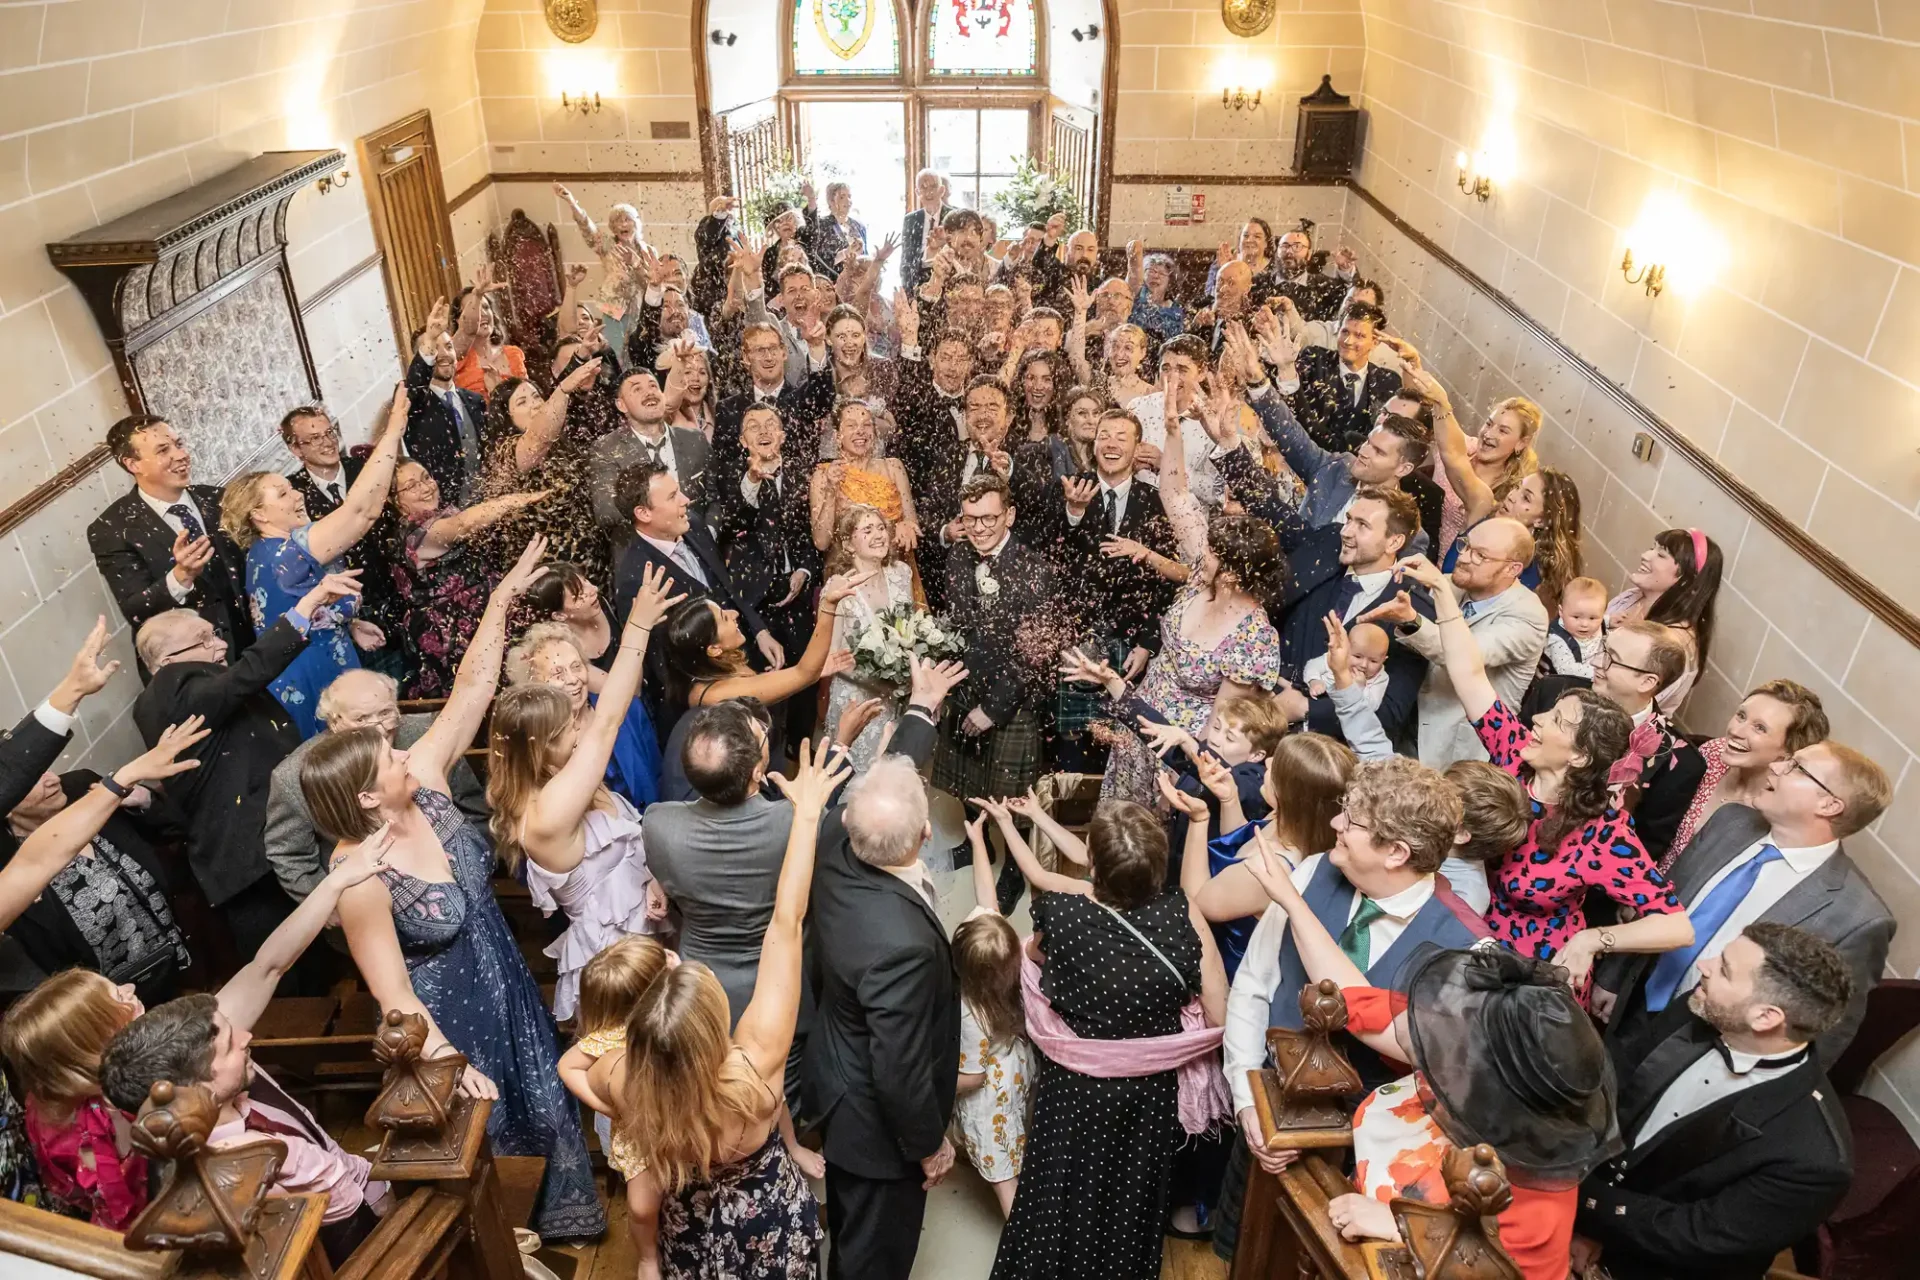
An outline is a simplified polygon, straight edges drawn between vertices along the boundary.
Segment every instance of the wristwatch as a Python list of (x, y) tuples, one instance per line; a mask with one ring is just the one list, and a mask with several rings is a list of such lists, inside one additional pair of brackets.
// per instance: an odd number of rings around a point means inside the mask
[(100, 785), (112, 794), (122, 800), (128, 799), (131, 795), (131, 789), (121, 784), (110, 774), (101, 776), (99, 780)]
[(1616, 943), (1615, 936), (1611, 929), (1602, 929), (1598, 930), (1599, 942), (1599, 956), (1605, 956), (1615, 949)]

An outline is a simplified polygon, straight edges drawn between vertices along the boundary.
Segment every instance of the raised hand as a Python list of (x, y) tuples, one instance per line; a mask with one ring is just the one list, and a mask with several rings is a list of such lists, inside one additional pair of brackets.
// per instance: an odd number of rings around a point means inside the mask
[(1103, 539), (1100, 548), (1101, 554), (1108, 558), (1124, 558), (1136, 564), (1143, 564), (1152, 552), (1145, 544), (1133, 539), (1117, 536), (1109, 536)]
[(376, 830), (360, 842), (352, 852), (338, 857), (332, 862), (328, 874), (342, 890), (351, 888), (371, 878), (385, 868), (394, 843), (391, 823), (382, 823)]
[(898, 233), (889, 232), (883, 239), (872, 260), (877, 267), (883, 264), (897, 251), (899, 243)]
[[(1237, 321), (1227, 327), (1221, 362), (1221, 368), (1232, 367), (1239, 373), (1245, 386), (1253, 386), (1265, 380), (1266, 374), (1254, 341), (1249, 337), (1243, 324)], [(1259, 308), (1255, 315), (1267, 315), (1271, 324), (1271, 313)]]
[(867, 570), (834, 575), (822, 588), (821, 605), (822, 609), (837, 609), (838, 605), (875, 577), (877, 570)]
[(296, 606), (297, 612), (311, 620), (316, 610), (339, 600), (359, 596), (362, 590), (359, 577), (359, 569), (327, 574), (299, 600)]
[(1062, 677), (1073, 683), (1096, 685), (1103, 687), (1116, 697), (1124, 688), (1124, 682), (1109, 664), (1090, 658), (1076, 647), (1062, 650), (1059, 672)]
[(1061, 479), (1065, 505), (1069, 514), (1076, 519), (1083, 517), (1098, 493), (1098, 482), (1092, 479), (1068, 476)]
[(1344, 275), (1355, 271), (1357, 267), (1357, 257), (1351, 247), (1342, 245), (1335, 251), (1333, 260), (1336, 269)]
[(178, 760), (176, 756), (210, 736), (203, 716), (194, 715), (164, 730), (152, 748), (114, 772), (112, 777), (124, 787), (159, 781), (199, 767), (201, 763), (196, 759)]
[(986, 815), (991, 817), (998, 823), (1011, 823), (1009, 804), (1004, 799), (985, 797), (967, 797), (967, 803), (979, 809)]
[(1324, 620), (1328, 643), (1326, 655), (1330, 674), (1335, 688), (1344, 689), (1352, 682), (1351, 651), (1348, 632), (1338, 612), (1329, 610)]
[(1215, 798), (1223, 803), (1233, 798), (1237, 792), (1237, 785), (1229, 768), (1215, 756), (1206, 752), (1195, 752), (1192, 757), (1196, 773), (1201, 783)]
[(630, 609), (626, 627), (651, 630), (673, 608), (687, 598), (686, 593), (669, 596), (675, 583), (663, 566), (650, 564), (643, 569), (643, 581)]
[(1207, 803), (1200, 797), (1180, 790), (1176, 784), (1176, 775), (1170, 770), (1163, 769), (1156, 772), (1156, 782), (1160, 793), (1173, 811), (1184, 814), (1191, 822), (1206, 823), (1209, 817)]
[(590, 273), (588, 266), (583, 263), (574, 263), (568, 265), (566, 269), (566, 282), (569, 287), (576, 289), (586, 281)]
[(770, 779), (793, 804), (797, 816), (804, 813), (816, 819), (834, 792), (852, 773), (851, 765), (844, 753), (830, 751), (824, 748), (816, 752), (811, 741), (803, 739), (798, 745), (797, 766), (792, 780), (777, 772), (770, 775)]
[(820, 678), (824, 680), (853, 670), (855, 663), (855, 657), (851, 649), (832, 649), (828, 654), (823, 664)]
[(105, 616), (101, 614), (72, 659), (68, 672), (50, 699), (57, 709), (70, 714), (79, 701), (102, 690), (121, 666), (118, 660), (99, 661), (109, 638)]
[(1061, 236), (1065, 234), (1067, 218), (1064, 212), (1056, 212), (1049, 217), (1045, 223), (1044, 238), (1046, 244), (1051, 245), (1057, 243)]
[(559, 383), (557, 390), (569, 394), (576, 393), (591, 383), (598, 374), (604, 359), (597, 356), (584, 362)]
[(1140, 734), (1157, 757), (1164, 759), (1172, 750), (1179, 749), (1191, 752), (1196, 744), (1189, 733), (1173, 724), (1155, 721), (1144, 715), (1136, 716)]
[(431, 307), (424, 326), (423, 341), (430, 346), (437, 342), (438, 338), (447, 332), (450, 324), (450, 305), (448, 299), (442, 295)]
[(1084, 278), (1077, 275), (1071, 279), (1069, 286), (1069, 297), (1073, 308), (1072, 323), (1083, 323), (1092, 306), (1092, 299)]
[[(850, 748), (868, 726), (886, 711), (886, 700), (878, 698), (868, 698), (850, 705), (843, 710), (835, 732), (835, 740), (841, 747)], [(844, 653), (849, 651), (841, 650), (835, 653)]]
[(918, 345), (920, 318), (917, 304), (904, 289), (896, 289), (893, 298), (894, 318), (899, 329), (902, 347)]
[(720, 196), (709, 202), (708, 209), (709, 216), (723, 218), (731, 214), (738, 206), (737, 198), (730, 196)]
[(910, 702), (937, 715), (940, 706), (953, 688), (968, 678), (969, 671), (959, 660), (950, 660), (937, 664), (929, 662), (914, 654), (909, 654), (909, 665), (911, 676)]
[(1436, 592), (1447, 578), (1425, 555), (1415, 555), (1399, 560), (1395, 566), (1395, 575), (1402, 580), (1411, 580)]
[(175, 538), (172, 548), (173, 565), (171, 573), (184, 586), (191, 587), (200, 573), (213, 558), (213, 546), (209, 537), (191, 538), (184, 529)]
[(515, 563), (501, 578), (493, 594), (509, 602), (516, 599), (526, 591), (537, 577), (546, 557), (548, 541), (544, 534), (536, 534), (530, 540)]
[(1363, 614), (1356, 622), (1385, 622), (1395, 624), (1415, 622), (1418, 616), (1413, 607), (1408, 593), (1403, 590), (1398, 592), (1393, 600), (1379, 605)]
[(989, 467), (1004, 480), (1010, 479), (1012, 460), (1012, 455), (1003, 448), (991, 451), (988, 456)]
[(1256, 880), (1276, 904), (1286, 907), (1300, 898), (1291, 878), (1291, 865), (1281, 851), (1271, 823), (1264, 823), (1256, 827), (1252, 850), (1244, 859)]
[(1042, 812), (1035, 790), (1031, 788), (1024, 795), (1003, 797), (1002, 803), (1010, 813), (1026, 818), (1030, 821), (1037, 821)]

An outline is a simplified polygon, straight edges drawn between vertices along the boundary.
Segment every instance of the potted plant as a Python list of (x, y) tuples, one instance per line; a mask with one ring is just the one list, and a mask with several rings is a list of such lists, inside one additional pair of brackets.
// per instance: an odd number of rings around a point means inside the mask
[(1034, 224), (1044, 225), (1055, 214), (1064, 214), (1066, 221), (1065, 233), (1070, 234), (1082, 227), (1083, 212), (1075, 195), (1069, 187), (1035, 164), (1030, 156), (1020, 160), (1009, 185), (994, 201), (1004, 232), (1017, 238), (1020, 228)]

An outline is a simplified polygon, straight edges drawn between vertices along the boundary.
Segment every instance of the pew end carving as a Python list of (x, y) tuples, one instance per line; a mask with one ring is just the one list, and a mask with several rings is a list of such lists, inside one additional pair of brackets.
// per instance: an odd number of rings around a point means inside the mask
[(1391, 1206), (1403, 1243), (1386, 1242), (1366, 1250), (1371, 1280), (1522, 1280), (1519, 1268), (1501, 1246), (1496, 1216), (1512, 1203), (1512, 1188), (1496, 1151), (1483, 1143), (1472, 1148), (1453, 1148), (1443, 1157), (1442, 1172), (1451, 1201), (1445, 1206), (1396, 1197)]
[(1266, 1035), (1274, 1065), (1249, 1072), (1256, 1110), (1268, 1144), (1304, 1150), (1351, 1145), (1351, 1118), (1347, 1100), (1365, 1091), (1361, 1077), (1332, 1039), (1348, 1026), (1348, 1010), (1338, 985), (1329, 979), (1302, 987), (1299, 999), (1303, 1022), (1300, 1030), (1271, 1028)]

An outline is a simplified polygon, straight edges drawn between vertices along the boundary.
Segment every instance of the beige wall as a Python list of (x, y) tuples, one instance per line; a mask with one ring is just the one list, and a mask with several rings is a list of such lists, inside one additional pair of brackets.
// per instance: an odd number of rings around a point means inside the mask
[[(1737, 6), (1618, 0), (1539, 0), (1531, 5), (1365, 0), (1369, 134), (1360, 180), (1392, 209), (1471, 267), (1909, 609), (1919, 611), (1920, 356), (1920, 45), (1920, 6), (1754, 0)], [(1920, 974), (1920, 703), (1920, 655), (1737, 508), (1692, 466), (1662, 449), (1647, 463), (1630, 456), (1631, 422), (1602, 395), (1354, 198), (1347, 217), (1368, 265), (1390, 276), (1389, 316), (1422, 343), (1451, 386), (1476, 410), (1513, 391), (1539, 399), (1551, 423), (1542, 454), (1577, 477), (1585, 506), (1589, 564), (1615, 588), (1656, 529), (1697, 524), (1723, 544), (1729, 568), (1710, 671), (1686, 712), (1691, 727), (1717, 730), (1745, 687), (1787, 675), (1821, 692), (1838, 736), (1878, 758), (1899, 785), (1892, 811), (1848, 846), (1905, 926), (1889, 961), (1898, 974)], [(1723, 240), (1727, 265), (1707, 288), (1650, 299), (1620, 278), (1623, 242), (1649, 190), (1672, 190)], [(1510, 137), (1513, 174), (1484, 206), (1457, 191), (1454, 154)], [(1920, 1129), (1920, 1050), (1910, 1050), (1884, 1086)]]
[[(1317, 89), (1322, 75), (1332, 73), (1336, 89), (1352, 95), (1357, 90), (1363, 58), (1363, 31), (1359, 0), (1276, 0), (1277, 16), (1259, 37), (1237, 38), (1223, 26), (1218, 0), (1120, 0), (1120, 38), (1111, 51), (1120, 59), (1114, 133), (1115, 173), (1177, 173), (1239, 176), (1276, 173), (1291, 166), (1298, 98)], [(1263, 89), (1262, 106), (1249, 112), (1221, 107), (1221, 88), (1237, 85)]]
[[(471, 49), (481, 0), (261, 0), (70, 0), (0, 7), (0, 505), (12, 502), (98, 442), (126, 407), (97, 327), (74, 289), (48, 263), (44, 246), (190, 186), (266, 149), (340, 147), (351, 157), (353, 138), (423, 107), (432, 109), (449, 192), (461, 190), (485, 171)], [(137, 689), (129, 639), (86, 551), (84, 527), (126, 484), (118, 469), (96, 473), (0, 541), (0, 722), (10, 725), (54, 684), (87, 626), (102, 613), (120, 630), (113, 648), (126, 667), (105, 693), (85, 704), (74, 752), (109, 764), (135, 754), (138, 739), (124, 713)], [(327, 401), (352, 439), (363, 436), (399, 371), (380, 274), (369, 271), (333, 294), (306, 319)], [(298, 296), (312, 297), (375, 250), (358, 172), (352, 184), (328, 195), (303, 191), (290, 209), (291, 264)], [(481, 227), (467, 217), (459, 222), (467, 258)]]

